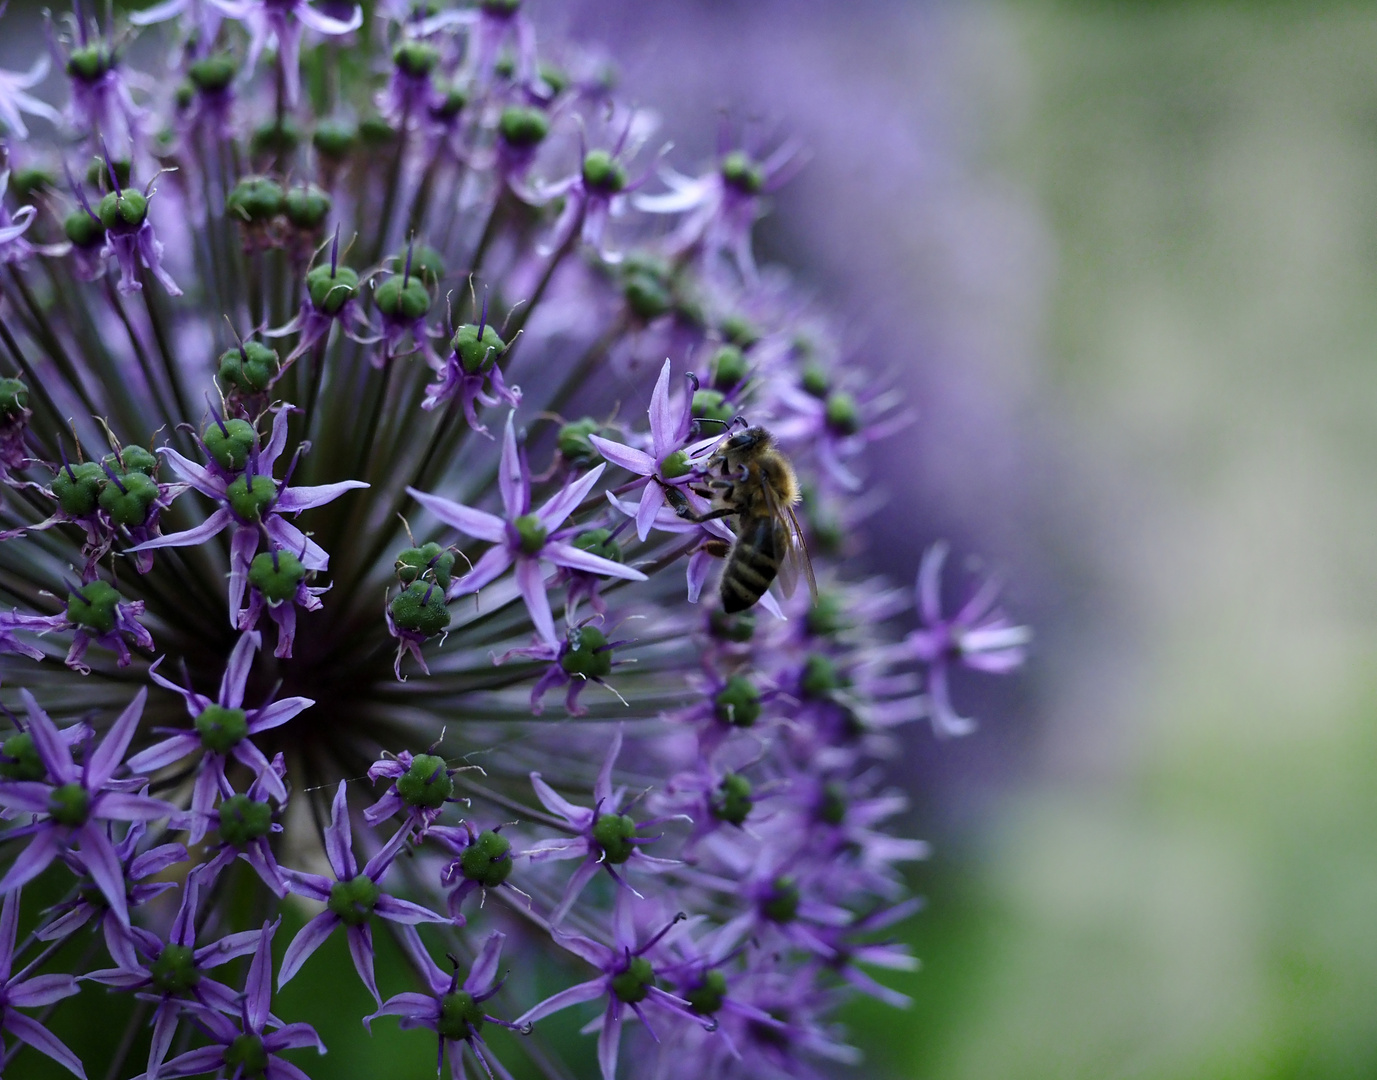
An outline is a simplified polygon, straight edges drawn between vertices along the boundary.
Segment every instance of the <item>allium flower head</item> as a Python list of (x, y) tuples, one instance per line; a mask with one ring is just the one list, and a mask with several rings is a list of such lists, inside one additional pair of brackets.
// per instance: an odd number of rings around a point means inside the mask
[[(900, 870), (927, 850), (890, 830), (905, 802), (881, 779), (896, 727), (926, 714), (947, 734), (966, 729), (947, 699), (952, 664), (1000, 674), (1022, 662), (1027, 634), (998, 613), (989, 587), (948, 617), (937, 601), (943, 547), (922, 559), (916, 628), (905, 637), (903, 592), (860, 577), (839, 539), (858, 529), (859, 450), (895, 429), (904, 413), (876, 374), (858, 375), (781, 270), (757, 268), (751, 235), (765, 198), (802, 159), (794, 144), (755, 149), (727, 140), (711, 163), (645, 159), (655, 117), (623, 100), (574, 47), (546, 48), (520, 0), (443, 7), (294, 0), (168, 0), (126, 20), (77, 9), (49, 26), (66, 85), (51, 101), (36, 91), (45, 69), (0, 74), (0, 706), (0, 1024), (4, 1075), (21, 1076), (36, 1051), (80, 1075), (130, 1076), (147, 1025), (147, 1078), (203, 1075), (298, 1080), (310, 1073), (290, 1052), (323, 1047), (311, 1025), (273, 1012), (277, 987), (315, 975), (317, 949), (338, 934), (377, 1010), (360, 1022), (392, 1015), (458, 1077), (569, 1071), (539, 1035), (549, 1014), (588, 1002), (602, 1076), (794, 1076), (855, 1055), (829, 1016), (856, 991), (902, 1004), (868, 969), (904, 969), (912, 958), (878, 933), (911, 911)], [(748, 611), (726, 614), (708, 584), (734, 556), (770, 565), (760, 518), (796, 511), (822, 586), (786, 596), (783, 573)], [(45, 1026), (76, 992), (133, 997), (135, 1025), (85, 1064)], [(766, 428), (799, 477), (800, 501), (777, 461), (723, 465), (722, 442), (741, 424)], [(389, 965), (375, 934), (399, 941), (409, 963)]]

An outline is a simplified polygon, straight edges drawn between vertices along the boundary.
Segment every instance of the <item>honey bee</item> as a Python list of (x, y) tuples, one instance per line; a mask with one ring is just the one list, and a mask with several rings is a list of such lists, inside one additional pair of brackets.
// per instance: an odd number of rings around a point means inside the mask
[(732, 614), (754, 607), (778, 576), (785, 596), (793, 595), (800, 564), (805, 572), (812, 595), (817, 596), (815, 577), (794, 508), (801, 497), (796, 477), (788, 458), (775, 447), (773, 436), (763, 428), (754, 425), (728, 437), (708, 460), (704, 484), (692, 490), (719, 504), (707, 513), (695, 513), (681, 493), (667, 487), (666, 496), (680, 517), (699, 522), (734, 516), (736, 539), (725, 552), (726, 559), (719, 590), (724, 611)]

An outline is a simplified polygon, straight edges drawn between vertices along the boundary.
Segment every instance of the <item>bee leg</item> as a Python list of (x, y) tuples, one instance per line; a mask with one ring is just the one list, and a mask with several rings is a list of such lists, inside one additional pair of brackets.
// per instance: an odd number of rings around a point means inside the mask
[(730, 551), (731, 545), (726, 541), (719, 538), (714, 538), (707, 541), (702, 545), (701, 549), (707, 552), (712, 557), (721, 559), (726, 558)]

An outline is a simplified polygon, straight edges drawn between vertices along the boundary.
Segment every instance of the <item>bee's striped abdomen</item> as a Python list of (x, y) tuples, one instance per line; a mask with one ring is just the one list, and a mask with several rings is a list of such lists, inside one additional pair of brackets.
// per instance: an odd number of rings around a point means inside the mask
[(741, 523), (741, 530), (729, 556), (721, 578), (720, 594), (725, 612), (734, 613), (746, 610), (759, 601), (777, 576), (784, 548), (782, 526), (774, 518), (761, 516), (744, 519)]

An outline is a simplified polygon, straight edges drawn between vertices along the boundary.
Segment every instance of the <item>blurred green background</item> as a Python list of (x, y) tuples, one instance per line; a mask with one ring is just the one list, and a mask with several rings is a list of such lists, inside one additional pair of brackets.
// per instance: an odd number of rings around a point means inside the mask
[(1281, 1078), (1377, 1076), (1377, 612), (1377, 422), (1377, 6), (1365, 3), (1011, 3), (983, 7), (964, 19), (953, 68), (979, 102), (989, 135), (984, 165), (1025, 188), (1045, 227), (1052, 258), (1032, 406), (1045, 424), (1066, 485), (1089, 512), (1067, 545), (1094, 562), (1109, 620), (1042, 653), (1045, 722), (1025, 776), (995, 800), (984, 821), (917, 875), (932, 904), (910, 933), (926, 969), (902, 982), (917, 1001), (911, 1018), (862, 1007), (852, 1017), (878, 1051), (871, 1074), (920, 1078)]

